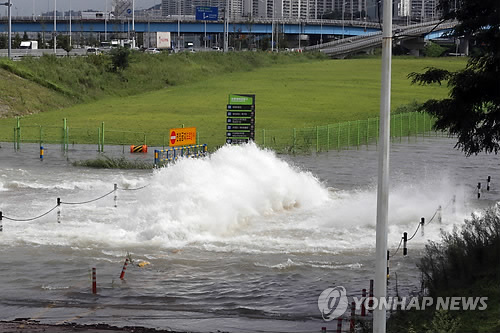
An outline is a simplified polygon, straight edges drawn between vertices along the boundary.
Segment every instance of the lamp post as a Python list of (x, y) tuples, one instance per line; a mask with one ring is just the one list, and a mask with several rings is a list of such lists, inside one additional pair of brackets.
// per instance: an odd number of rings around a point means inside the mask
[(105, 0), (105, 15), (104, 30), (104, 36), (106, 42), (107, 40), (107, 22), (109, 14), (108, 13), (108, 0)]
[(57, 52), (57, 16), (57, 12), (56, 8), (57, 0), (54, 0), (54, 29), (53, 38), (54, 50), (54, 54), (58, 53)]
[(11, 19), (11, 9), (12, 3), (11, 5), (11, 0), (9, 0), (6, 2), (1, 4), (8, 7), (8, 58), (11, 59), (11, 45), (12, 35), (12, 31), (11, 26), (12, 28)]
[(321, 13), (320, 16), (320, 45), (323, 44), (323, 36), (322, 31), (323, 21), (323, 17), (324, 13)]
[(342, 39), (344, 39), (344, 21), (345, 5), (345, 1), (343, 1), (342, 8)]
[(71, 0), (69, 2), (69, 45), (71, 48), (72, 44), (72, 11)]
[(271, 47), (271, 51), (274, 52), (274, 21), (275, 11), (274, 4), (274, 0), (273, 0), (272, 5), (272, 32), (271, 30), (272, 36)]
[(134, 49), (136, 48), (136, 44), (135, 27), (135, 0), (132, 0), (132, 49)]

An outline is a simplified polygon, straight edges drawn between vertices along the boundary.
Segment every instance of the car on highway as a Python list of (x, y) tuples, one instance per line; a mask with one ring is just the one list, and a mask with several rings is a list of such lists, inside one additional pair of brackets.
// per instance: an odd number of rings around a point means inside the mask
[(97, 48), (95, 48), (91, 47), (86, 50), (86, 54), (89, 55), (98, 55), (102, 52)]
[(146, 53), (150, 53), (155, 54), (161, 53), (161, 51), (157, 48), (149, 48), (145, 50)]

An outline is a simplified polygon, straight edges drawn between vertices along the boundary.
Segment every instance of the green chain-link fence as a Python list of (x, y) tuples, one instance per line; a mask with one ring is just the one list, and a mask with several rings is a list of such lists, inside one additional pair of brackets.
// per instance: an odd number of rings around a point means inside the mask
[[(366, 120), (360, 120), (320, 126), (296, 129), (258, 130), (256, 134), (256, 142), (260, 145), (280, 152), (293, 153), (318, 151), (326, 151), (334, 149), (340, 149), (359, 146), (377, 142), (379, 134), (379, 118), (373, 118)], [(391, 116), (391, 138), (393, 139), (420, 135), (425, 135), (431, 132), (435, 120), (425, 113), (413, 112), (411, 113), (402, 113)]]
[[(312, 127), (274, 130), (262, 129), (256, 131), (256, 143), (279, 152), (288, 153), (297, 153), (326, 151), (334, 149), (341, 149), (376, 143), (378, 139), (379, 123), (379, 118), (373, 118), (366, 120), (350, 121), (341, 123)], [(159, 147), (167, 147), (169, 142), (169, 132), (157, 133), (151, 133), (106, 129), (103, 122), (98, 128), (81, 128), (67, 126), (66, 120), (63, 120), (62, 126), (42, 126), (22, 125), (21, 119), (17, 118), (13, 126), (0, 126), (0, 142), (13, 142), (15, 148), (19, 149), (22, 143), (43, 143), (61, 144), (63, 150), (67, 150), (70, 144), (83, 144), (96, 145), (97, 151), (104, 151), (104, 145), (140, 145), (144, 144)], [(431, 132), (434, 121), (430, 116), (424, 113), (413, 112), (391, 115), (391, 135), (392, 139), (422, 135), (426, 135)], [(212, 138), (210, 143), (213, 150), (223, 138), (222, 136), (218, 139)], [(200, 133), (198, 132), (196, 143), (200, 143)]]

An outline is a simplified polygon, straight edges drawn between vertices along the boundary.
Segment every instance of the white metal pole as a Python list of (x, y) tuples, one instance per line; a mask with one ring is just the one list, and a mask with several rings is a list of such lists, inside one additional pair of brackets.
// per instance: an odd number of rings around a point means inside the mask
[(136, 45), (135, 26), (135, 0), (132, 0), (132, 48), (135, 49)]
[(72, 44), (72, 11), (71, 0), (69, 2), (69, 45), (71, 48)]
[(320, 44), (323, 44), (323, 36), (322, 32), (323, 20), (323, 14), (325, 13), (321, 13), (320, 28)]
[(301, 23), (300, 21), (301, 9), (300, 7), (301, 3), (302, 2), (298, 1), (298, 13), (297, 17), (298, 21), (298, 30), (299, 28), (298, 35), (298, 48), (300, 52), (301, 44)]
[(12, 51), (12, 32), (11, 15), (12, 17), (11, 9), (12, 3), (11, 5), (11, 0), (8, 0), (7, 4), (8, 8), (8, 58), (11, 59), (12, 59), (11, 55)]
[(177, 36), (177, 43), (176, 48), (177, 46), (177, 51), (181, 50), (180, 49), (180, 18), (181, 14), (180, 5), (180, 0), (177, 1), (178, 11), (178, 19)]
[(272, 17), (272, 36), (271, 47), (271, 51), (274, 52), (274, 0), (273, 0)]
[(351, 16), (351, 27), (353, 24), (353, 0), (351, 0), (350, 6)]
[(229, 48), (229, 24), (230, 6), (230, 0), (227, 0), (226, 2), (225, 21), (225, 25), (224, 52), (228, 52)]
[(342, 39), (344, 39), (344, 20), (345, 4), (345, 0), (343, 0), (342, 9)]
[(104, 35), (105, 41), (107, 41), (107, 23), (109, 15), (108, 10), (108, 0), (105, 0), (105, 15), (104, 30), (105, 28)]
[[(376, 235), (376, 254), (374, 290), (374, 297), (378, 300), (378, 304), (381, 304), (381, 300), (386, 297), (387, 289), (387, 243), (388, 221), (389, 183), (390, 128), (390, 107), (391, 85), (392, 38), (392, 0), (384, 0), (383, 9), (383, 29), (382, 52), (381, 95), (380, 110), (380, 142), (378, 160), (377, 212)], [(386, 309), (380, 306), (374, 308), (373, 333), (386, 333)]]
[(57, 15), (56, 4), (57, 0), (54, 0), (54, 35), (53, 39), (54, 49), (54, 54), (58, 53), (57, 52), (56, 48), (57, 46), (57, 21), (56, 17)]

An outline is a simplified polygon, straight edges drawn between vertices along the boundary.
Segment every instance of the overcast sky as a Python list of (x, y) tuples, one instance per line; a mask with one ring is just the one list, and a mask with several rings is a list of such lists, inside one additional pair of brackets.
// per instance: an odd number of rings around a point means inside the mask
[[(55, 0), (11, 0), (12, 6), (12, 15), (27, 16), (31, 16), (33, 13), (33, 7), (35, 10), (35, 15), (39, 15), (40, 13), (54, 10), (54, 4)], [(90, 9), (104, 11), (106, 6), (106, 0), (57, 0), (57, 11), (69, 11), (70, 3), (73, 10), (83, 10)], [(135, 0), (135, 5), (136, 9), (148, 8), (156, 4), (160, 4), (162, 0)], [(0, 10), (1, 16), (6, 15), (7, 7), (1, 6)], [(111, 10), (112, 0), (107, 0), (108, 8)], [(0, 0), (2, 3), (8, 0)]]

